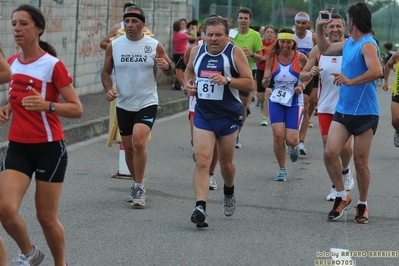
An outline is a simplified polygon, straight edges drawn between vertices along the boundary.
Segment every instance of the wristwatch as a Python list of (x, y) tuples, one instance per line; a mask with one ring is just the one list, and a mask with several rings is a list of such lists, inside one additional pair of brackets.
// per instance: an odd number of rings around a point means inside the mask
[(227, 83), (226, 85), (230, 85), (231, 81), (231, 77), (226, 77)]
[(56, 107), (54, 102), (50, 102), (49, 109), (49, 113), (53, 113), (55, 111)]

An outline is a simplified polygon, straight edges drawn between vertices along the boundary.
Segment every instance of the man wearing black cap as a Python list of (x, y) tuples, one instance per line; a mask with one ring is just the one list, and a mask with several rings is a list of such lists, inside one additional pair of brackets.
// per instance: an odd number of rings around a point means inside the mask
[(392, 51), (393, 44), (390, 42), (385, 42), (384, 45), (383, 45), (386, 51), (385, 55), (384, 56), (384, 62), (383, 60), (384, 66), (385, 66), (394, 53), (394, 51)]
[[(143, 181), (144, 173), (147, 159), (146, 140), (150, 133), (155, 120), (158, 108), (157, 79), (157, 69), (160, 68), (165, 74), (169, 76), (173, 74), (175, 69), (174, 65), (167, 55), (162, 44), (156, 40), (144, 34), (143, 30), (145, 26), (145, 18), (143, 10), (139, 7), (134, 5), (126, 8), (123, 18), (125, 30), (126, 34), (114, 40), (106, 49), (106, 55), (102, 75), (102, 83), (106, 91), (106, 98), (110, 101), (116, 100), (118, 126), (125, 152), (125, 160), (134, 182), (130, 196), (132, 199), (132, 206), (141, 208), (145, 206), (145, 191)], [(112, 83), (111, 74), (115, 67), (115, 75), (117, 92), (112, 89)]]

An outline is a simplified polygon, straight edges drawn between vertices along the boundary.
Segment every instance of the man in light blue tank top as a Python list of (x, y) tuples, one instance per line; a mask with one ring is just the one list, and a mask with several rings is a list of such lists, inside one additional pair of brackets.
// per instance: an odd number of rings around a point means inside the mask
[[(330, 43), (325, 37), (324, 26), (331, 22), (331, 19), (318, 19), (316, 33), (318, 46), (321, 54), (326, 55), (342, 55), (342, 68), (341, 73), (331, 73), (334, 77), (333, 83), (341, 87), (335, 113), (330, 127), (324, 154), (324, 162), (331, 180), (338, 192), (332, 209), (328, 215), (327, 220), (336, 220), (342, 217), (345, 210), (350, 209), (351, 197), (345, 190), (342, 178), (339, 156), (345, 144), (351, 135), (354, 135), (354, 145), (353, 150), (359, 193), (359, 200), (356, 206), (356, 214), (353, 222), (363, 224), (368, 223), (368, 214), (367, 199), (370, 180), (370, 174), (368, 163), (372, 140), (378, 126), (379, 114), (379, 106), (377, 96), (376, 80), (382, 76), (382, 71), (379, 61), (379, 50), (377, 44), (370, 34), (372, 30), (371, 12), (366, 4), (359, 2), (347, 8), (347, 26), (352, 36), (345, 42)], [(322, 15), (328, 11), (319, 11)]]

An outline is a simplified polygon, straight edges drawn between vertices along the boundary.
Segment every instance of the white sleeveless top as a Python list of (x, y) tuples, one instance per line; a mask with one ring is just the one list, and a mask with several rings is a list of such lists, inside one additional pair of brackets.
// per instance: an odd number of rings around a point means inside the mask
[(318, 66), (323, 69), (320, 73), (319, 77), (318, 96), (318, 103), (317, 107), (319, 113), (334, 114), (336, 105), (339, 95), (339, 87), (333, 84), (334, 76), (330, 73), (341, 73), (342, 56), (326, 56), (320, 55), (319, 60)]
[(157, 72), (157, 65), (153, 58), (155, 58), (158, 41), (144, 34), (143, 38), (137, 41), (130, 41), (125, 35), (118, 38), (112, 42), (113, 56), (117, 90), (118, 94), (116, 106), (125, 110), (136, 112), (146, 107), (158, 104), (157, 84), (156, 80)]
[(306, 36), (302, 39), (298, 38), (296, 34), (295, 33), (294, 39), (297, 43), (297, 50), (298, 50), (303, 53), (304, 53), (307, 57), (314, 45), (313, 40), (312, 38), (313, 34), (311, 31), (307, 30)]

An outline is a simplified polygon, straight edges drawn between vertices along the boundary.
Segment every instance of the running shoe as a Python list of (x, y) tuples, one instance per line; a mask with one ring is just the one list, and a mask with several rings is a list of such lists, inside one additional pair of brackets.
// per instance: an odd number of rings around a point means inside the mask
[(235, 148), (239, 149), (243, 148), (242, 147), (240, 140), (240, 136), (238, 135), (236, 139), (236, 141)]
[(311, 121), (309, 120), (308, 126), (311, 128), (313, 128), (314, 127)]
[(261, 126), (268, 126), (267, 117), (263, 116), (262, 119)]
[(287, 169), (285, 168), (280, 168), (278, 174), (275, 178), (276, 181), (281, 181), (285, 182), (286, 180), (287, 173)]
[(363, 224), (367, 224), (368, 222), (368, 207), (364, 204), (357, 204), (359, 205), (355, 206), (356, 210), (356, 215), (354, 221), (356, 223)]
[(143, 186), (135, 186), (137, 187), (133, 188), (133, 195), (132, 206), (135, 207), (140, 208), (145, 207), (146, 203), (145, 202), (145, 190)]
[(230, 196), (224, 196), (223, 205), (223, 211), (225, 215), (229, 217), (229, 216), (233, 215), (234, 212), (236, 208), (236, 203), (234, 194)]
[(332, 210), (329, 213), (327, 219), (330, 220), (336, 220), (342, 217), (344, 212), (350, 208), (351, 198), (349, 194), (348, 193), (346, 201), (345, 199), (344, 201), (341, 197), (336, 197)]
[(196, 162), (196, 160), (194, 150), (192, 146), (192, 155), (191, 153), (193, 161)]
[(348, 191), (352, 190), (354, 186), (354, 180), (351, 172), (349, 168), (346, 173), (342, 172), (343, 177), (344, 185), (345, 190)]
[(210, 174), (209, 177), (210, 181), (209, 182), (209, 190), (217, 190), (218, 187), (216, 181), (215, 176), (214, 174)]
[(208, 224), (206, 220), (206, 213), (202, 206), (198, 206), (196, 207), (195, 207), (191, 216), (191, 222), (195, 223), (197, 228), (201, 229), (204, 228), (208, 227)]
[(126, 199), (126, 201), (131, 203), (133, 201), (134, 193), (134, 189), (133, 191), (134, 187), (133, 185), (131, 188), (131, 191), (129, 195)]
[(300, 155), (307, 155), (307, 151), (305, 147), (303, 142), (299, 142), (298, 147), (299, 147)]
[(397, 147), (399, 147), (399, 132), (395, 131), (394, 138), (393, 143), (394, 141), (394, 146)]
[(326, 196), (326, 200), (329, 201), (334, 201), (336, 199), (337, 193), (336, 189), (333, 185), (330, 190), (330, 193)]
[(24, 254), (20, 253), (17, 257), (13, 259), (13, 262), (17, 262), (19, 266), (36, 266), (40, 264), (44, 258), (44, 254), (39, 249), (34, 246), (33, 245), (33, 250), (34, 252), (32, 256), (26, 257)]
[(298, 159), (300, 154), (300, 150), (298, 146), (298, 145), (293, 148), (291, 147), (287, 148), (289, 149), (290, 158), (292, 162), (296, 162)]

